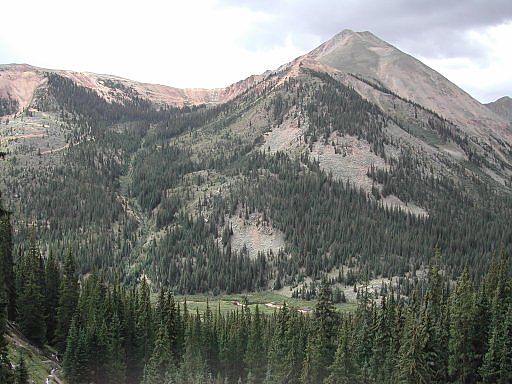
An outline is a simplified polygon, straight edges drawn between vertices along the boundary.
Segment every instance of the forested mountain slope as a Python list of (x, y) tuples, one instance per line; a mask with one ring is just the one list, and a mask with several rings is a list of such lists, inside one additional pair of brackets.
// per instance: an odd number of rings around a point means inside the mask
[[(511, 207), (512, 148), (505, 122), (438, 74), (370, 34), (345, 31), (312, 52), (272, 72), (240, 82), (236, 90), (219, 98), (198, 97), (190, 104), (215, 101), (215, 105), (184, 106), (185, 95), (177, 102), (147, 96), (136, 83), (99, 75), (29, 69), (38, 76), (31, 95), (3, 99), (2, 150), (9, 153), (1, 163), (4, 197), (14, 214), (17, 245), (27, 240), (31, 225), (35, 225), (46, 255), (51, 252), (61, 259), (63, 249), (73, 248), (82, 275), (100, 268), (110, 279), (133, 283), (145, 273), (155, 287), (169, 286), (178, 293), (207, 292), (237, 292), (289, 287), (294, 295), (305, 290), (307, 282), (329, 273), (341, 284), (379, 276), (402, 276), (422, 269), (436, 244), (443, 250), (448, 273), (456, 277), (467, 264), (476, 278), (487, 267), (492, 256), (512, 248)], [(448, 112), (441, 109), (443, 88), (448, 86), (455, 103)], [(11, 94), (20, 78), (10, 71), (11, 81), (2, 80), (3, 94)], [(428, 100), (420, 98), (428, 87)], [(437, 79), (434, 83), (424, 80), (430, 76)], [(464, 108), (472, 110), (462, 119)]]

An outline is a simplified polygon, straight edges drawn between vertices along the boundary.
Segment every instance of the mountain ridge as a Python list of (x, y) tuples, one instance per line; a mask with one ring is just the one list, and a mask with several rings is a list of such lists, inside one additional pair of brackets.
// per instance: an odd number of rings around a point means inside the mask
[[(0, 64), (0, 98), (12, 98), (18, 101), (19, 106), (17, 112), (19, 112), (29, 105), (32, 97), (36, 89), (45, 84), (44, 73), (54, 73), (69, 78), (77, 84), (93, 90), (108, 101), (126, 97), (121, 88), (112, 92), (113, 88), (120, 86), (126, 92), (135, 92), (137, 96), (147, 99), (157, 104), (182, 107), (187, 105), (191, 106), (202, 104), (216, 104), (226, 102), (257, 82), (261, 79), (263, 75), (253, 75), (222, 88), (178, 88), (165, 85), (139, 82), (114, 75), (66, 70), (60, 70), (41, 68), (26, 64)], [(113, 87), (105, 86), (105, 81), (110, 82)]]
[[(369, 31), (356, 32), (346, 28), (311, 51), (283, 65), (276, 70), (253, 75), (225, 87), (209, 89), (205, 88), (178, 88), (168, 85), (145, 83), (108, 74), (39, 68), (26, 64), (0, 64), (0, 98), (10, 95), (2, 78), (6, 76), (5, 71), (21, 72), (20, 77), (26, 80), (26, 85), (21, 81), (19, 86), (11, 88), (11, 95), (19, 101), (20, 109), (27, 105), (30, 92), (34, 92), (34, 87), (42, 84), (42, 72), (58, 73), (75, 81), (76, 83), (95, 90), (109, 101), (109, 91), (100, 81), (105, 80), (116, 81), (136, 91), (139, 95), (157, 103), (175, 106), (224, 103), (265, 79), (268, 74), (287, 68), (293, 69), (298, 63), (328, 72), (336, 70), (370, 77), (399, 95), (434, 111), (460, 125), (467, 125), (474, 131), (478, 131), (483, 126), (512, 137), (506, 120), (479, 102), (466, 92), (440, 74), (417, 59), (378, 37)], [(408, 77), (413, 73), (420, 74), (413, 78)]]

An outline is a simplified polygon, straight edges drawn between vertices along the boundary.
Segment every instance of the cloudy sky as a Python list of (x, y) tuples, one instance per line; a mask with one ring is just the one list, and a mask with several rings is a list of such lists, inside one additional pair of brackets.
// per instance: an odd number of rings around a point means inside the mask
[(367, 30), (418, 58), (450, 79), (481, 101), (488, 102), (504, 95), (512, 95), (512, 0), (236, 0), (191, 0), (183, 1), (127, 0), (121, 1), (111, 0), (61, 1), (19, 0), (3, 2), (0, 23), (0, 63), (22, 62), (47, 68), (68, 69), (113, 74), (141, 81), (158, 83), (181, 87), (215, 87), (224, 86), (253, 74), (277, 67), (312, 49), (343, 29)]

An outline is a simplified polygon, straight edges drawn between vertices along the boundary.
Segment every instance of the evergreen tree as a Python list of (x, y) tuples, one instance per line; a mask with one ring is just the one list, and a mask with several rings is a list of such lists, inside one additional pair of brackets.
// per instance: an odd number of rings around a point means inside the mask
[(172, 361), (172, 355), (169, 344), (169, 338), (166, 325), (161, 322), (158, 332), (152, 354), (144, 369), (142, 384), (159, 384), (163, 382), (172, 368), (173, 368)]
[(107, 377), (109, 384), (126, 384), (126, 356), (123, 344), (122, 329), (120, 321), (116, 313), (114, 315), (110, 327), (109, 335), (110, 339), (108, 349)]
[(350, 320), (346, 320), (340, 329), (338, 339), (334, 362), (329, 369), (329, 375), (326, 380), (326, 384), (356, 384), (362, 381), (356, 357), (355, 349), (353, 345), (354, 341), (351, 330)]
[(440, 270), (441, 254), (437, 247), (429, 270), (426, 292), (422, 311), (423, 321), (428, 331), (425, 349), (428, 361), (428, 366), (432, 368), (432, 372), (431, 381), (438, 383), (444, 383), (447, 381), (448, 369), (448, 350), (446, 347), (449, 337), (449, 319), (447, 302), (447, 294), (444, 290), (443, 278)]
[(322, 334), (315, 332), (310, 335), (307, 343), (304, 362), (303, 361), (302, 375), (301, 373), (300, 383), (305, 384), (309, 384), (322, 383), (326, 373), (324, 363), (326, 356), (322, 355), (323, 351), (323, 345)]
[(488, 281), (493, 279), (493, 283), (488, 285), (487, 289), (493, 289), (493, 297), (491, 309), (491, 323), (488, 344), (488, 349), (484, 357), (480, 371), (484, 383), (505, 383), (510, 382), (512, 374), (512, 354), (511, 349), (512, 321), (511, 317), (512, 313), (512, 279), (508, 271), (508, 259), (503, 255), (496, 270), (492, 271)]
[(19, 325), (21, 330), (25, 336), (38, 345), (42, 345), (45, 341), (46, 329), (46, 323), (45, 318), (46, 308), (44, 292), (44, 273), (41, 255), (35, 241), (35, 235), (32, 235), (29, 251), (25, 252), (18, 268), (18, 296), (17, 301)]
[(60, 270), (57, 262), (51, 251), (49, 257), (45, 265), (45, 298), (46, 310), (45, 314), (46, 322), (46, 339), (51, 342), (55, 342), (55, 333), (57, 325), (57, 309), (59, 305), (60, 272)]
[(12, 239), (12, 230), (10, 220), (10, 212), (6, 211), (3, 207), (0, 193), (0, 268), (3, 274), (4, 284), (6, 291), (8, 319), (12, 321), (16, 319), (16, 288), (14, 270), (13, 256), (12, 252), (13, 248)]
[(393, 343), (392, 336), (393, 325), (388, 317), (390, 314), (387, 308), (386, 298), (383, 296), (380, 309), (377, 315), (377, 319), (374, 325), (373, 330), (374, 337), (373, 344), (373, 353), (371, 363), (371, 375), (376, 382), (383, 383), (389, 382), (391, 379), (394, 366), (392, 361), (396, 357), (392, 348)]
[(449, 361), (449, 374), (454, 381), (463, 383), (476, 382), (476, 370), (473, 363), (475, 357), (472, 342), (472, 336), (474, 316), (474, 303), (473, 290), (470, 281), (468, 272), (466, 269), (458, 280), (456, 288), (451, 299), (450, 318)]
[(427, 384), (431, 382), (431, 373), (427, 361), (425, 347), (427, 340), (427, 331), (423, 322), (416, 317), (417, 310), (414, 306), (410, 306), (407, 311), (405, 319), (405, 326), (403, 331), (402, 340), (399, 353), (399, 365), (398, 382), (403, 383), (418, 384)]
[(286, 364), (286, 360), (289, 353), (289, 345), (286, 338), (287, 334), (287, 326), (289, 321), (290, 315), (288, 308), (285, 303), (277, 315), (276, 323), (274, 329), (273, 329), (267, 357), (267, 369), (265, 377), (265, 384), (280, 383), (284, 382), (287, 376), (288, 372)]
[(79, 335), (78, 314), (72, 320), (69, 330), (69, 333), (67, 339), (66, 348), (63, 359), (63, 364), (64, 374), (68, 381), (72, 382), (75, 378), (77, 373), (77, 355), (79, 339)]
[(138, 355), (140, 360), (141, 368), (148, 362), (153, 350), (153, 337), (154, 332), (153, 325), (153, 311), (150, 298), (150, 291), (147, 279), (143, 277), (140, 288), (139, 300), (137, 304), (136, 336), (137, 337)]
[(54, 343), (58, 350), (62, 352), (66, 350), (66, 340), (68, 335), (68, 331), (77, 306), (79, 294), (78, 279), (76, 275), (75, 263), (71, 249), (69, 249), (64, 262), (62, 277), (58, 294), (59, 304), (57, 310), (57, 326), (55, 332), (55, 341)]

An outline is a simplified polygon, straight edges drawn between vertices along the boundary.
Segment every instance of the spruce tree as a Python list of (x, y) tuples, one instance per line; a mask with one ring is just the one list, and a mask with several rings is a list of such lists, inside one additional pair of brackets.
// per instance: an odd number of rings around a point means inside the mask
[(77, 372), (77, 355), (79, 339), (79, 331), (78, 316), (76, 315), (72, 320), (69, 331), (67, 339), (66, 348), (63, 358), (63, 367), (65, 376), (69, 382), (74, 382)]
[(126, 381), (126, 356), (123, 344), (122, 329), (120, 321), (116, 313), (114, 315), (110, 325), (109, 336), (107, 371), (108, 384), (124, 384)]
[(360, 369), (357, 362), (356, 355), (356, 351), (353, 345), (354, 341), (351, 330), (350, 320), (346, 320), (340, 329), (338, 338), (337, 347), (333, 364), (329, 368), (329, 375), (326, 380), (326, 384), (357, 384), (361, 382), (361, 378)]
[(35, 240), (35, 235), (32, 234), (29, 251), (25, 252), (18, 268), (18, 297), (17, 302), (19, 323), (20, 329), (26, 337), (38, 345), (43, 345), (46, 339), (46, 323), (45, 318), (46, 308), (44, 292), (44, 271), (41, 270), (42, 266), (42, 258)]
[(512, 280), (508, 271), (508, 259), (503, 255), (494, 274), (494, 284), (487, 286), (493, 290), (493, 296), (491, 310), (491, 324), (489, 333), (488, 348), (479, 371), (484, 383), (503, 383), (510, 382), (511, 378), (512, 360), (511, 344), (512, 328)]
[(16, 288), (14, 270), (13, 256), (12, 252), (13, 248), (12, 239), (12, 230), (10, 220), (10, 212), (4, 209), (3, 206), (0, 193), (0, 269), (2, 269), (7, 301), (7, 311), (8, 319), (12, 321), (16, 320)]
[(45, 314), (46, 322), (46, 339), (53, 343), (55, 340), (55, 333), (57, 325), (57, 309), (59, 305), (60, 272), (58, 264), (51, 251), (48, 259), (45, 264), (45, 286), (46, 310)]
[(307, 384), (322, 383), (326, 373), (326, 369), (323, 365), (325, 358), (322, 354), (323, 352), (322, 347), (323, 341), (321, 340), (322, 336), (319, 332), (315, 332), (310, 335), (307, 343), (304, 362), (300, 379), (300, 384)]
[(172, 355), (169, 343), (169, 338), (166, 325), (161, 323), (156, 337), (153, 351), (149, 360), (144, 369), (142, 384), (159, 384), (163, 382), (172, 368), (174, 368), (172, 362)]
[(422, 310), (423, 321), (428, 330), (425, 351), (427, 355), (428, 364), (432, 369), (432, 381), (436, 383), (444, 383), (447, 381), (448, 369), (448, 350), (447, 348), (449, 336), (449, 317), (447, 305), (447, 294), (444, 289), (443, 278), (441, 272), (441, 255), (440, 250), (436, 247), (434, 256), (431, 263), (428, 275), (427, 288)]
[(473, 290), (471, 285), (468, 271), (466, 269), (458, 280), (456, 288), (451, 299), (450, 312), (450, 318), (449, 363), (448, 367), (450, 376), (452, 380), (463, 383), (476, 381), (476, 368), (473, 363), (475, 357), (472, 344), (472, 336), (474, 316), (474, 301)]
[(431, 382), (431, 370), (428, 365), (425, 347), (427, 340), (427, 331), (423, 322), (417, 318), (417, 309), (413, 306), (409, 306), (406, 313), (404, 329), (401, 339), (401, 344), (399, 354), (399, 365), (398, 382), (405, 384), (427, 384)]
[(57, 326), (55, 332), (55, 345), (60, 352), (64, 352), (66, 348), (66, 341), (71, 323), (78, 303), (79, 293), (78, 279), (76, 274), (75, 263), (71, 249), (69, 249), (65, 259), (62, 274), (62, 278), (59, 290), (59, 304), (57, 310)]
[(136, 326), (137, 332), (136, 332), (139, 360), (141, 364), (141, 369), (148, 362), (153, 350), (154, 335), (153, 322), (154, 317), (150, 297), (150, 289), (146, 277), (143, 277), (140, 287), (139, 301), (137, 304), (137, 318)]

